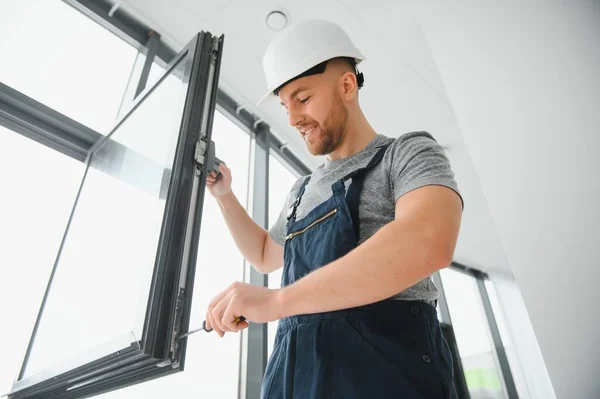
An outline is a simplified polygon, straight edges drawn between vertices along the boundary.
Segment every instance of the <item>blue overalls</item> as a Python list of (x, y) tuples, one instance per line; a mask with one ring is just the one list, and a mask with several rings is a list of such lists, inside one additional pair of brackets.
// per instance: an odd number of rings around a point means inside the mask
[[(291, 316), (279, 320), (273, 351), (268, 363), (262, 387), (261, 399), (299, 399), (366, 398), (370, 399), (403, 398), (455, 398), (456, 394), (453, 386), (451, 354), (441, 332), (434, 307), (422, 301), (387, 300), (350, 309), (314, 314)], [(365, 175), (369, 170), (380, 162), (386, 150), (386, 146), (379, 149), (367, 166), (350, 173), (332, 185), (332, 196), (307, 214), (303, 219), (296, 221), (296, 211), (310, 177), (302, 185), (288, 217), (288, 231), (285, 243), (282, 286), (290, 285), (310, 272), (345, 255), (357, 246), (359, 234), (358, 203)], [(346, 193), (345, 184), (348, 179), (353, 179)]]

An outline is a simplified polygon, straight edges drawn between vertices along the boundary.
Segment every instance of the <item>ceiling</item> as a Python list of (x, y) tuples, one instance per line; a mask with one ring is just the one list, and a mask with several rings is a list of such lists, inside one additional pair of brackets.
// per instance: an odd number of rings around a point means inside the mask
[(418, 19), (413, 16), (411, 2), (362, 1), (354, 0), (307, 0), (300, 2), (277, 2), (269, 0), (257, 2), (234, 0), (216, 2), (203, 0), (121, 0), (122, 7), (159, 32), (165, 42), (175, 48), (182, 48), (198, 31), (205, 30), (217, 35), (225, 34), (225, 43), (220, 82), (221, 88), (256, 115), (269, 123), (274, 133), (309, 166), (317, 166), (323, 159), (309, 155), (297, 131), (288, 126), (286, 114), (276, 100), (259, 108), (256, 104), (265, 92), (266, 84), (262, 69), (262, 55), (275, 33), (266, 26), (265, 19), (270, 10), (284, 10), (290, 17), (291, 23), (311, 18), (327, 19), (340, 24), (367, 58), (360, 68), (365, 76), (365, 85), (360, 94), (361, 105), (372, 126), (380, 133), (392, 137), (397, 137), (408, 131), (425, 130), (431, 133), (446, 149), (465, 201), (465, 208), (459, 240), (455, 254), (455, 261), (488, 272), (512, 276), (508, 260), (475, 171), (457, 119)]

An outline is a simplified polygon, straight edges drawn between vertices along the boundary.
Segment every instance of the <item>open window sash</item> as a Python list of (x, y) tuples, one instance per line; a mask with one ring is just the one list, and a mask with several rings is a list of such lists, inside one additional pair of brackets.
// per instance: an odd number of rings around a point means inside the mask
[(187, 340), (179, 338), (188, 328), (207, 171), (214, 167), (214, 145), (211, 140), (223, 40), (201, 31), (171, 62), (163, 76), (154, 84), (149, 84), (111, 132), (91, 148), (86, 159), (86, 171), (39, 311), (22, 366), (8, 396), (13, 399), (38, 398), (81, 398), (120, 388), (183, 370)]

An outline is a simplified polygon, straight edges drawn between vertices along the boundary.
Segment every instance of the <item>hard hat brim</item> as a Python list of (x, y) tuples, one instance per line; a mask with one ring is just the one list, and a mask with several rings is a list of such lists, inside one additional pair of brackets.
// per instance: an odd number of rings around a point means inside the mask
[(268, 91), (257, 103), (257, 106), (260, 106), (267, 103), (267, 100), (272, 100), (273, 97), (275, 97), (275, 95), (272, 91)]

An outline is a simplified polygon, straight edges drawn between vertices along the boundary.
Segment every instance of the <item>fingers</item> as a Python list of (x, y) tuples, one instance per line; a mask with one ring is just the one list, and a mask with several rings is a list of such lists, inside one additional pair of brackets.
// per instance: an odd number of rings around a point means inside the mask
[(215, 330), (221, 338), (223, 337), (225, 332), (233, 332), (238, 330), (236, 329), (231, 329), (229, 323), (223, 323), (223, 316), (231, 300), (232, 292), (231, 288), (235, 285), (232, 285), (231, 287), (223, 291), (215, 297), (213, 299), (209, 305), (207, 316), (207, 325)]
[(220, 337), (224, 336), (225, 332), (237, 332), (249, 327), (249, 321), (240, 321), (241, 314), (236, 314), (242, 309), (239, 309), (239, 300), (236, 288), (240, 287), (240, 282), (234, 282), (226, 289), (221, 292), (211, 300), (206, 316), (206, 328), (215, 330)]
[(237, 331), (240, 331), (245, 329), (249, 327), (249, 322), (247, 321), (242, 321), (237, 323)]
[(223, 315), (225, 311), (227, 304), (227, 298), (225, 298), (213, 309), (212, 314), (212, 319), (217, 326), (220, 331), (221, 329), (222, 333), (229, 332), (235, 331), (229, 328), (228, 324), (223, 323)]
[(206, 186), (210, 188), (211, 189), (214, 187), (218, 187), (218, 182), (219, 184), (221, 179), (222, 181), (222, 176), (216, 177), (218, 176), (216, 172), (212, 171), (207, 175), (206, 180)]
[(223, 337), (226, 331), (233, 332), (238, 332), (245, 329), (249, 327), (249, 321), (240, 321), (236, 323), (234, 318), (232, 323), (223, 323), (224, 320), (228, 320), (228, 316), (222, 316), (220, 324), (225, 324), (228, 330), (224, 330), (218, 327), (215, 321), (215, 317), (212, 312), (207, 312), (205, 320), (206, 320), (205, 327), (209, 333), (212, 329), (221, 337)]
[(237, 315), (234, 311), (234, 303), (235, 301), (233, 297), (229, 302), (229, 303), (225, 311), (221, 320), (222, 324), (231, 331), (239, 331), (239, 325), (244, 322), (239, 321), (239, 317), (242, 315)]
[(213, 316), (211, 311), (208, 311), (205, 318), (206, 322), (206, 329), (209, 330), (214, 330), (220, 337), (224, 337), (224, 332), (218, 328), (216, 323), (214, 321)]
[(213, 183), (217, 181), (217, 177), (218, 175), (215, 171), (211, 171), (207, 176), (207, 182)]
[(228, 294), (228, 289), (220, 293), (212, 299), (208, 307), (206, 318), (207, 322), (207, 326), (215, 330), (220, 337), (223, 337), (226, 330), (223, 328), (220, 322), (221, 317), (219, 313), (218, 313), (220, 309), (218, 307), (222, 299)]
[[(225, 174), (229, 175), (231, 172), (229, 168), (223, 163), (221, 163), (218, 168), (221, 173), (225, 175)], [(219, 179), (217, 177), (219, 173), (213, 170), (209, 173), (207, 177), (207, 181), (215, 181)]]

